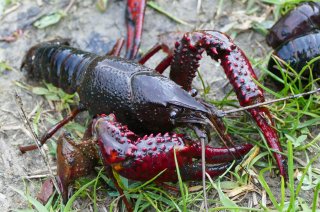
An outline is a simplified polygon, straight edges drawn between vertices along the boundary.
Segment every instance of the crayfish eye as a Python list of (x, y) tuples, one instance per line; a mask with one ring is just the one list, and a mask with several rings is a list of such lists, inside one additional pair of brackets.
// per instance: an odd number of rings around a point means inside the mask
[(177, 111), (171, 111), (170, 114), (170, 119), (176, 119), (177, 115)]
[(172, 118), (173, 120), (177, 118), (178, 116), (179, 110), (175, 108), (170, 112), (169, 116), (171, 120)]
[(195, 88), (192, 88), (189, 92), (189, 94), (193, 97), (197, 96), (198, 92)]

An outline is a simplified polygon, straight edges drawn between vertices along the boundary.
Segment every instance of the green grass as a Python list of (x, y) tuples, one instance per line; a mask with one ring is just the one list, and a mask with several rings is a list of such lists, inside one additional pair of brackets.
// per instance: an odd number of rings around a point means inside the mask
[[(293, 99), (283, 102), (279, 102), (268, 106), (276, 121), (276, 128), (280, 137), (281, 144), (288, 159), (288, 166), (289, 180), (286, 184), (283, 179), (274, 186), (275, 182), (279, 182), (281, 178), (272, 176), (278, 176), (278, 172), (270, 150), (261, 133), (253, 123), (249, 115), (244, 112), (240, 115), (225, 117), (224, 119), (228, 132), (241, 142), (250, 142), (260, 147), (260, 153), (243, 167), (239, 166), (233, 171), (229, 171), (216, 179), (208, 179), (207, 184), (208, 201), (212, 211), (226, 210), (231, 211), (264, 211), (268, 210), (287, 211), (315, 211), (319, 197), (320, 183), (320, 169), (313, 164), (319, 163), (320, 151), (319, 143), (320, 107), (320, 94), (315, 94), (308, 97)], [(196, 189), (201, 183), (197, 184), (182, 182), (180, 176), (177, 184), (169, 184), (181, 190), (177, 193), (157, 185), (151, 180), (147, 182), (132, 182), (116, 174), (116, 178), (124, 190), (125, 195), (132, 200), (134, 211), (144, 211), (152, 208), (156, 211), (198, 211), (203, 208), (203, 194), (202, 189)], [(38, 210), (45, 211), (69, 211), (78, 209), (73, 206), (74, 201), (89, 201), (96, 212), (99, 207), (106, 206), (111, 211), (119, 207), (123, 209), (124, 205), (119, 199), (119, 195), (110, 179), (104, 175), (103, 168), (98, 168), (96, 177), (78, 180), (75, 184), (75, 192), (66, 205), (62, 205), (60, 197), (52, 198), (48, 204), (44, 206), (28, 194), (15, 190), (20, 194), (32, 205)], [(300, 76), (305, 71), (309, 71), (308, 64), (302, 71), (295, 71), (288, 66), (283, 69), (281, 77), (277, 77), (267, 70), (265, 62), (270, 58), (251, 58), (252, 64), (262, 71), (262, 77), (258, 80), (262, 82), (264, 78), (268, 77), (282, 84), (284, 88), (277, 90), (258, 84), (263, 88), (268, 99), (282, 98), (292, 94), (296, 94), (315, 89), (316, 80), (310, 77), (308, 86), (304, 87)], [(68, 95), (50, 85), (46, 85), (46, 88), (29, 88), (35, 93), (43, 96), (59, 111), (70, 111), (70, 104), (75, 104), (75, 96)], [(236, 197), (229, 197), (230, 191), (236, 192), (241, 187), (252, 185), (253, 181), (256, 186), (255, 190), (259, 195), (266, 191), (267, 199), (271, 201), (266, 206), (259, 200), (259, 205), (254, 208), (248, 207), (246, 201), (242, 201), (242, 197), (248, 194), (247, 198), (251, 198), (252, 191), (245, 190)], [(274, 17), (278, 17), (285, 11), (299, 1), (286, 1), (264, 0), (264, 2), (274, 5)], [(221, 108), (229, 107), (239, 107), (233, 91), (220, 100), (207, 100)], [(50, 123), (57, 122), (43, 113), (44, 109), (39, 106), (36, 111), (33, 122), (34, 128), (38, 130), (39, 120), (44, 119)], [(75, 124), (67, 129), (81, 136), (85, 125)], [(204, 90), (204, 95), (208, 93), (209, 89), (202, 79)], [(313, 193), (312, 199), (306, 199), (305, 192)], [(291, 76), (286, 74), (286, 69), (290, 70), (295, 74)], [(105, 200), (111, 196), (112, 200), (106, 205)], [(193, 189), (198, 191), (189, 191)]]

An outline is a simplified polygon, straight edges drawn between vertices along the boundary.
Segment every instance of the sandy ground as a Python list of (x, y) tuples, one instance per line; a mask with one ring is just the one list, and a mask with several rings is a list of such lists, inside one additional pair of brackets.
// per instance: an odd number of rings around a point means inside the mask
[[(13, 187), (24, 191), (27, 187), (33, 196), (39, 190), (41, 182), (34, 180), (27, 180), (25, 176), (34, 175), (46, 169), (38, 152), (36, 151), (21, 155), (17, 149), (18, 145), (31, 143), (32, 139), (19, 116), (19, 108), (15, 100), (14, 91), (16, 90), (22, 98), (25, 110), (28, 115), (39, 104), (45, 102), (42, 98), (16, 86), (13, 82), (18, 81), (27, 82), (19, 69), (24, 53), (34, 44), (57, 37), (72, 38), (72, 45), (82, 49), (102, 54), (109, 50), (117, 38), (125, 37), (126, 33), (124, 17), (125, 1), (110, 0), (107, 11), (102, 13), (97, 10), (94, 1), (87, 0), (79, 1), (74, 4), (65, 18), (56, 25), (43, 29), (37, 29), (31, 24), (42, 15), (61, 9), (65, 9), (69, 2), (62, 0), (55, 3), (48, 3), (48, 1), (37, 1), (43, 4), (35, 3), (36, 1), (25, 0), (13, 11), (0, 19), (0, 37), (8, 36), (18, 29), (23, 29), (24, 34), (13, 43), (0, 42), (0, 61), (4, 61), (14, 69), (0, 76), (0, 210), (4, 211), (26, 207), (26, 202), (9, 187)], [(156, 2), (170, 13), (190, 24), (190, 26), (181, 25), (147, 7), (141, 48), (144, 52), (156, 43), (158, 34), (173, 31), (190, 31), (196, 29), (213, 29), (225, 31), (241, 32), (236, 28), (245, 28), (247, 17), (241, 13), (247, 7), (239, 1), (224, 1), (220, 15), (217, 13), (218, 1), (208, 0), (203, 0), (201, 10), (197, 13), (197, 1), (181, 0), (177, 1), (164, 0)], [(243, 48), (249, 57), (258, 55), (263, 56), (266, 48), (263, 37), (251, 31), (242, 31), (235, 39), (236, 44)], [(211, 85), (219, 87), (225, 80), (224, 74), (220, 71), (212, 77), (205, 78)], [(49, 106), (45, 103), (43, 107), (53, 114)], [(207, 77), (211, 70), (204, 69)], [(39, 131), (45, 131), (46, 124)], [(220, 95), (215, 92), (214, 96)], [(218, 92), (218, 88), (213, 90)]]

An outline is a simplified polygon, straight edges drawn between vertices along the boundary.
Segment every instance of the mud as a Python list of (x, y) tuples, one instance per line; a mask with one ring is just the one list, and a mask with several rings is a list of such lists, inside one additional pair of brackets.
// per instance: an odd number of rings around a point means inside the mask
[[(58, 37), (71, 38), (73, 46), (102, 55), (110, 50), (116, 39), (126, 36), (126, 32), (124, 16), (125, 10), (125, 1), (110, 0), (106, 13), (99, 12), (95, 5), (95, 1), (86, 0), (76, 2), (71, 8), (68, 14), (57, 24), (44, 29), (38, 29), (32, 26), (33, 22), (41, 16), (57, 10), (66, 8), (70, 1), (35, 1), (27, 0), (19, 2), (20, 6), (10, 13), (0, 18), (0, 37), (8, 36), (18, 29), (22, 29), (23, 33), (14, 43), (0, 42), (0, 60), (5, 62), (14, 69), (3, 73), (0, 77), (0, 210), (5, 211), (26, 207), (27, 203), (21, 196), (10, 188), (13, 187), (23, 191), (27, 190), (33, 196), (40, 190), (41, 180), (26, 180), (26, 176), (39, 174), (41, 170), (46, 170), (39, 152), (35, 151), (22, 155), (18, 152), (18, 145), (32, 143), (32, 138), (19, 114), (19, 107), (15, 99), (15, 90), (22, 97), (23, 107), (28, 115), (40, 103), (50, 114), (55, 114), (53, 109), (42, 98), (16, 86), (15, 81), (27, 82), (24, 75), (18, 70), (24, 54), (32, 45)], [(168, 12), (190, 24), (189, 26), (179, 24), (148, 7), (146, 11), (145, 22), (141, 47), (142, 52), (148, 51), (157, 41), (157, 35), (172, 31), (191, 31), (195, 29), (205, 29), (226, 30), (230, 28), (229, 32), (240, 32), (234, 42), (240, 46), (249, 57), (266, 56), (264, 37), (249, 30), (239, 31), (239, 26), (246, 17), (231, 13), (237, 11), (244, 11), (246, 6), (239, 1), (224, 1), (220, 15), (217, 19), (218, 1), (208, 0), (203, 0), (201, 11), (197, 14), (197, 1), (182, 0), (176, 1), (164, 0), (156, 2)], [(205, 65), (201, 67), (205, 80), (212, 88), (212, 97), (219, 97), (223, 91), (229, 91), (230, 87), (219, 88), (225, 85), (226, 78), (221, 70), (217, 69), (209, 60), (204, 60), (212, 66)], [(40, 132), (44, 132), (49, 125), (44, 123), (44, 118), (42, 118)], [(155, 59), (147, 65), (153, 67), (160, 59)], [(202, 88), (198, 80), (195, 87)], [(218, 70), (213, 74), (213, 69)]]

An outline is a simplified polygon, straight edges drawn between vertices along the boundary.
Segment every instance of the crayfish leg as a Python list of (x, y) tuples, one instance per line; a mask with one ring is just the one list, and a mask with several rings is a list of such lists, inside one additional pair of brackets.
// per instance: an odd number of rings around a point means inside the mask
[(127, 34), (126, 49), (126, 58), (129, 59), (134, 59), (136, 56), (138, 52), (140, 46), (142, 30), (143, 26), (145, 9), (146, 7), (146, 1), (144, 0), (129, 0), (127, 1), (126, 14)]
[[(40, 142), (40, 147), (48, 140), (60, 129), (76, 117), (80, 112), (85, 111), (85, 110), (86, 109), (79, 105), (79, 106), (72, 111), (69, 115), (57, 123), (53, 126), (41, 137)], [(22, 152), (20, 153), (25, 153), (25, 152), (34, 150), (38, 148), (38, 146), (36, 145), (29, 145), (27, 146), (20, 146), (19, 149)]]
[(96, 151), (95, 142), (92, 140), (87, 140), (80, 143), (76, 143), (69, 135), (65, 133), (59, 139), (57, 143), (57, 178), (61, 192), (64, 203), (68, 200), (68, 185), (78, 178), (83, 177), (91, 173), (96, 164), (99, 160), (98, 154)]
[(109, 56), (119, 56), (122, 48), (124, 44), (124, 40), (125, 39), (121, 38), (117, 40), (112, 50), (105, 55)]

